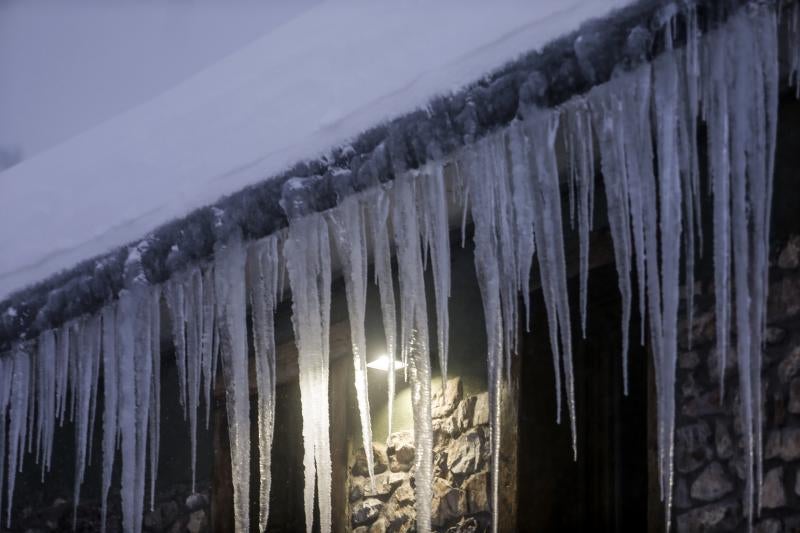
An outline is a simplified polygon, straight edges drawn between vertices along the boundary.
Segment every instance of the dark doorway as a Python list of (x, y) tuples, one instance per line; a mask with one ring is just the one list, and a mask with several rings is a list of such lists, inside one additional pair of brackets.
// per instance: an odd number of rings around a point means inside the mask
[[(562, 399), (561, 424), (555, 424), (556, 404), (552, 357), (541, 291), (533, 299), (532, 333), (524, 336), (522, 342), (519, 417), (518, 487), (519, 531), (647, 531), (648, 481), (647, 446), (647, 350), (640, 345), (639, 319), (635, 308), (631, 320), (629, 364), (629, 395), (623, 396), (621, 309), (616, 272), (613, 265), (592, 270), (589, 277), (589, 303), (586, 340), (580, 333), (580, 312), (577, 305), (572, 305), (578, 457), (574, 462), (566, 400)], [(570, 290), (571, 295), (578, 295), (576, 283)]]

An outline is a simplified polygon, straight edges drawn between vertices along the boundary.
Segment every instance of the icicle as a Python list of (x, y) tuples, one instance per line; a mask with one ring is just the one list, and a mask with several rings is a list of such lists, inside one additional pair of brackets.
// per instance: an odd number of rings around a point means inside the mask
[(661, 241), (662, 322), (663, 334), (661, 360), (656, 362), (660, 365), (660, 377), (659, 404), (661, 408), (662, 432), (661, 460), (666, 513), (666, 531), (670, 526), (672, 497), (675, 412), (675, 378), (677, 354), (677, 332), (680, 273), (680, 240), (682, 224), (682, 201), (678, 138), (678, 69), (675, 53), (665, 53), (654, 62), (654, 86), (655, 127), (658, 158), (660, 231)]
[(684, 68), (678, 70), (681, 77), (679, 101), (684, 102), (678, 115), (679, 135), (679, 146), (683, 195), (683, 204), (687, 214), (684, 218), (685, 238), (685, 274), (687, 310), (687, 325), (688, 344), (691, 348), (693, 327), (695, 294), (694, 279), (695, 259), (698, 254), (702, 254), (703, 244), (698, 143), (697, 129), (700, 101), (700, 64), (699, 33), (697, 9), (696, 5), (688, 5), (686, 15), (687, 41), (685, 49), (677, 55), (682, 59)]
[(187, 411), (187, 380), (186, 359), (187, 355), (186, 338), (186, 304), (185, 299), (184, 286), (181, 279), (174, 279), (167, 283), (165, 293), (166, 301), (171, 317), (173, 342), (175, 346), (176, 367), (178, 373), (179, 399), (180, 405), (184, 407), (184, 417), (186, 417)]
[(627, 362), (632, 293), (630, 282), (632, 245), (631, 240), (628, 181), (624, 149), (624, 143), (618, 134), (623, 128), (619, 114), (621, 104), (619, 94), (616, 90), (623, 82), (613, 82), (597, 87), (590, 92), (589, 101), (595, 132), (597, 137), (601, 155), (601, 163), (608, 213), (608, 218), (613, 244), (619, 287), (622, 303), (622, 358), (624, 371), (627, 375)]
[(117, 368), (117, 337), (116, 306), (108, 306), (102, 310), (102, 342), (104, 389), (104, 403), (102, 452), (103, 458), (101, 500), (101, 533), (106, 532), (107, 500), (112, 477), (116, 447), (116, 437), (118, 432), (117, 417), (117, 406), (119, 378)]
[(97, 376), (94, 371), (100, 352), (100, 339), (101, 333), (99, 316), (83, 319), (79, 326), (78, 342), (77, 375), (78, 380), (75, 389), (77, 400), (77, 407), (75, 427), (75, 475), (73, 491), (73, 530), (77, 526), (77, 509), (80, 497), (80, 487), (83, 482), (88, 452), (88, 440), (92, 434), (89, 427), (90, 415), (90, 403), (97, 385), (96, 380)]
[(206, 429), (209, 429), (214, 379), (216, 371), (216, 352), (217, 338), (215, 318), (215, 296), (213, 272), (213, 267), (209, 266), (202, 271), (202, 320), (200, 344), (200, 354), (206, 411)]
[[(563, 229), (558, 171), (554, 146), (559, 121), (557, 112), (535, 112), (525, 124), (532, 150), (528, 151), (529, 167), (536, 170), (531, 181), (534, 212), (534, 233), (538, 251), (543, 294), (548, 312), (548, 321), (550, 325), (551, 345), (559, 364), (563, 366), (572, 439), (573, 455), (577, 459), (577, 445), (574, 382), (572, 358), (571, 330), (563, 240)], [(558, 344), (559, 338), (561, 343), (560, 350)]]
[[(591, 119), (588, 107), (584, 99), (580, 99), (567, 109), (566, 118), (566, 129), (569, 133), (568, 139), (571, 144), (569, 150), (572, 157), (571, 164), (574, 186), (577, 190), (576, 197), (579, 240), (579, 275), (581, 324), (582, 336), (586, 339), (586, 313), (588, 297), (589, 232), (591, 227), (591, 207), (593, 202), (594, 164), (593, 139), (591, 131)], [(528, 291), (527, 285), (521, 287), (525, 299)], [(521, 210), (517, 208), (517, 214)]]
[(373, 201), (369, 203), (368, 210), (369, 220), (373, 235), (373, 247), (375, 278), (379, 288), (380, 300), (389, 366), (387, 373), (388, 404), (387, 409), (388, 420), (387, 437), (392, 434), (393, 406), (395, 391), (395, 374), (394, 367), (397, 348), (397, 330), (395, 300), (391, 260), (391, 252), (387, 226), (389, 214), (389, 197), (383, 189), (379, 189)]
[(399, 276), (401, 311), (401, 351), (408, 366), (411, 385), (415, 446), (415, 466), (416, 524), (418, 533), (427, 533), (431, 531), (432, 473), (432, 447), (433, 437), (431, 413), (431, 380), (429, 355), (427, 310), (418, 223), (419, 218), (416, 203), (415, 184), (410, 176), (403, 176), (395, 181), (393, 192), (394, 207), (392, 217)]
[(429, 248), (433, 270), (434, 288), (437, 322), (437, 344), (443, 388), (447, 378), (447, 370), (449, 335), (449, 321), (448, 302), (450, 295), (451, 278), (450, 267), (450, 249), (447, 201), (444, 179), (444, 167), (440, 164), (432, 166), (431, 172), (421, 176), (421, 183), (419, 203), (422, 208), (425, 231), (425, 247)]
[(789, 11), (786, 17), (788, 28), (787, 45), (789, 72), (789, 84), (794, 84), (796, 89), (796, 97), (800, 100), (800, 4), (795, 2), (790, 6)]
[(320, 513), (320, 532), (327, 533), (331, 527), (331, 487), (332, 477), (329, 432), (328, 382), (329, 362), (330, 289), (331, 273), (328, 229), (324, 219), (317, 214), (291, 220), (284, 250), (292, 293), (293, 307), (292, 319), (299, 356), (299, 374), (303, 423), (306, 531), (310, 532), (313, 524), (315, 477), (318, 490), (318, 498)]
[(226, 401), (232, 468), (234, 511), (234, 526), (237, 533), (249, 531), (250, 433), (249, 385), (248, 378), (245, 281), (246, 255), (239, 236), (224, 245), (218, 245), (215, 251), (214, 277), (216, 298), (216, 315), (220, 340), (220, 353), (226, 388)]
[(196, 468), (197, 426), (202, 361), (200, 352), (201, 346), (203, 319), (203, 284), (201, 271), (196, 268), (190, 271), (183, 281), (183, 292), (185, 301), (186, 335), (186, 395), (190, 436), (190, 448), (192, 476), (192, 493), (196, 491)]
[(26, 440), (27, 423), (30, 392), (29, 388), (31, 367), (29, 355), (23, 347), (18, 345), (13, 352), (13, 365), (10, 401), (8, 432), (8, 445), (7, 516), (6, 527), (10, 527), (16, 474), (22, 471), (22, 466), (24, 454), (24, 444)]
[[(355, 197), (349, 197), (329, 214), (330, 227), (343, 270), (351, 335), (355, 380), (355, 387), (361, 425), (362, 443), (364, 448), (370, 482), (374, 487), (374, 469), (372, 447), (372, 436), (367, 377), (366, 343), (365, 322), (367, 282), (367, 249), (365, 220), (360, 199)], [(434, 264), (437, 259), (436, 254), (432, 252)]]
[(714, 265), (716, 332), (718, 371), (720, 382), (720, 397), (724, 398), (724, 379), (730, 327), (730, 313), (729, 309), (731, 260), (730, 251), (730, 161), (729, 157), (730, 133), (728, 106), (728, 85), (726, 61), (725, 35), (721, 30), (708, 36), (706, 67), (704, 96), (704, 108), (708, 109), (707, 115), (709, 159), (709, 171), (713, 195)]
[[(150, 415), (153, 362), (153, 313), (158, 312), (153, 287), (138, 286), (121, 291), (116, 314), (117, 336), (118, 425), (121, 436), (122, 464), (121, 488), (122, 504), (122, 524), (124, 533), (137, 533), (141, 531), (145, 497), (146, 455), (148, 440), (148, 423)], [(111, 434), (107, 432), (104, 436), (105, 446), (110, 454), (113, 447)], [(105, 343), (110, 343), (112, 339), (105, 339)]]
[[(8, 354), (3, 354), (0, 358), (0, 519), (2, 516), (2, 505), (3, 493), (2, 488), (5, 475), (4, 469), (6, 461), (7, 421), (7, 415), (10, 403), (13, 379), (13, 368), (14, 360), (12, 356)], [(10, 521), (10, 511), (8, 514)], [(9, 472), (9, 479), (11, 476)]]
[(150, 399), (149, 424), (150, 470), (150, 510), (154, 510), (155, 496), (155, 486), (157, 477), (159, 460), (160, 436), (161, 374), (161, 365), (160, 328), (161, 320), (160, 311), (161, 293), (158, 287), (154, 287), (149, 295), (151, 299), (151, 334), (152, 378)]
[[(44, 481), (44, 474), (50, 469), (56, 413), (55, 393), (56, 373), (56, 341), (54, 332), (49, 330), (42, 333), (39, 338), (37, 360), (38, 422), (38, 455), (42, 470), (42, 481)], [(2, 479), (0, 474), (0, 484)]]
[(278, 237), (270, 237), (256, 244), (251, 250), (248, 263), (249, 271), (250, 301), (252, 313), (253, 335), (258, 402), (259, 480), (259, 531), (264, 532), (267, 528), (269, 513), (269, 503), (271, 484), (271, 457), (275, 412), (276, 363), (274, 314), (278, 299), (278, 280), (279, 274)]
[(59, 420), (59, 426), (63, 426), (65, 411), (67, 400), (68, 378), (68, 372), (70, 356), (69, 343), (70, 330), (71, 326), (67, 323), (57, 330), (56, 343), (56, 365), (55, 369), (56, 375), (55, 391), (56, 413)]
[[(474, 258), (477, 277), (482, 299), (487, 340), (487, 353), (492, 460), (490, 472), (491, 480), (490, 503), (492, 511), (492, 531), (496, 533), (498, 529), (499, 505), (500, 396), (504, 351), (504, 334), (500, 260), (499, 240), (496, 217), (499, 208), (495, 190), (503, 176), (495, 174), (491, 161), (493, 152), (497, 157), (496, 148), (499, 142), (495, 139), (484, 139), (477, 144), (474, 151), (465, 152), (463, 167), (470, 187), (473, 192), (472, 217), (475, 228), (474, 234), (475, 250)], [(517, 125), (512, 126), (511, 141), (512, 160), (517, 161), (513, 156), (516, 149), (521, 156), (523, 145)], [(560, 379), (556, 378), (557, 387), (560, 392)], [(516, 171), (519, 167), (515, 163), (512, 167)], [(504, 149), (499, 155), (504, 158)], [(520, 185), (526, 182), (519, 180)]]

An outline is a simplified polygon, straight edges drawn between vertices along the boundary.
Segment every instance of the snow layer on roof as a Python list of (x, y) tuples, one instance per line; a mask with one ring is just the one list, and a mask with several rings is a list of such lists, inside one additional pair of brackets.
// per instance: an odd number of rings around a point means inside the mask
[(504, 0), (496, 3), (483, 0), (410, 0), (391, 2), (368, 0), (329, 0), (310, 9), (237, 52), (154, 99), (0, 174), (0, 298), (83, 261), (140, 238), (160, 225), (288, 168), (293, 163), (319, 155), (377, 124), (424, 106), (432, 97), (454, 91), (511, 60), (579, 27), (583, 21), (604, 15), (632, 0)]

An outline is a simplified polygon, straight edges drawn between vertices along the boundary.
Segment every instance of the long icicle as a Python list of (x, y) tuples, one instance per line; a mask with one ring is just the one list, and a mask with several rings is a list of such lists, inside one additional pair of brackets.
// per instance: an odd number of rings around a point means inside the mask
[(226, 405), (231, 456), (235, 531), (241, 533), (249, 532), (250, 452), (250, 413), (247, 350), (245, 275), (246, 267), (246, 253), (239, 236), (234, 236), (225, 244), (218, 245), (215, 250), (214, 280), (216, 299), (216, 315), (220, 340), (220, 355), (226, 390)]
[(370, 482), (374, 488), (374, 459), (372, 451), (372, 435), (367, 376), (365, 317), (366, 311), (367, 277), (367, 246), (365, 222), (361, 200), (356, 197), (349, 197), (338, 207), (328, 214), (333, 237), (343, 269), (350, 327), (354, 369), (356, 397), (359, 411), (362, 439)]
[(415, 200), (415, 182), (411, 176), (405, 176), (395, 181), (393, 192), (394, 206), (392, 218), (397, 256), (400, 286), (401, 318), (401, 351), (408, 362), (409, 375), (411, 386), (415, 445), (415, 482), (417, 532), (422, 533), (431, 532), (432, 472), (432, 447), (433, 437), (431, 413), (431, 375), (430, 371), (428, 325), (424, 280), (418, 224), (419, 217)]
[(387, 383), (388, 396), (387, 411), (388, 422), (387, 426), (387, 439), (392, 432), (393, 407), (395, 392), (395, 361), (397, 349), (397, 329), (394, 286), (393, 282), (390, 244), (388, 232), (389, 197), (381, 187), (376, 194), (374, 200), (368, 207), (368, 214), (373, 236), (373, 251), (375, 276), (379, 291), (388, 360)]
[(250, 300), (252, 317), (258, 404), (259, 479), (259, 531), (266, 532), (269, 516), (269, 502), (271, 486), (271, 452), (274, 428), (275, 410), (276, 364), (274, 315), (278, 299), (278, 280), (279, 272), (278, 237), (270, 237), (256, 244), (251, 250), (249, 258), (249, 272)]
[(331, 487), (332, 479), (329, 430), (329, 400), (328, 396), (330, 297), (331, 272), (328, 228), (323, 217), (319, 213), (291, 220), (284, 249), (293, 302), (293, 312), (292, 319), (298, 351), (298, 361), (303, 423), (304, 461), (304, 491), (306, 530), (310, 533), (313, 525), (314, 492), (316, 480), (320, 513), (320, 532), (327, 533), (331, 530)]
[(103, 365), (104, 399), (102, 450), (103, 461), (102, 472), (101, 501), (101, 533), (106, 532), (107, 503), (108, 493), (110, 488), (116, 451), (116, 447), (118, 428), (117, 407), (119, 380), (118, 367), (116, 305), (110, 305), (102, 310), (102, 343)]

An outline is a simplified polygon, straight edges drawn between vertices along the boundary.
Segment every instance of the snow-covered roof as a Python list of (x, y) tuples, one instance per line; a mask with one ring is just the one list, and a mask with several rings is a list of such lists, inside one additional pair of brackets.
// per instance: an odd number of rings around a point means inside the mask
[(630, 0), (508, 0), (488, 3), (480, 0), (377, 2), (370, 0), (336, 0), (317, 5), (248, 46), (152, 100), (0, 174), (0, 299), (79, 263), (140, 238), (161, 225), (281, 171), (302, 160), (312, 158), (346, 142), (372, 126), (424, 106), (434, 96), (453, 92), (522, 54), (574, 30), (587, 19), (602, 16)]

